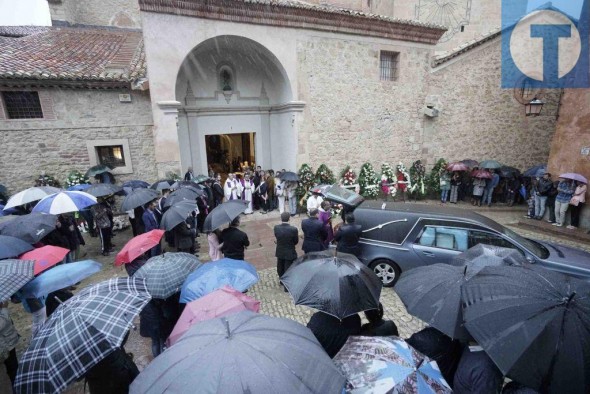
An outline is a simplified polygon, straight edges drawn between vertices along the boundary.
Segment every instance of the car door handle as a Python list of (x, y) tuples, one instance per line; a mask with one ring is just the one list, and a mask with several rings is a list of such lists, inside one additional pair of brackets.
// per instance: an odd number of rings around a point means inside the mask
[(431, 252), (426, 251), (422, 251), (423, 254), (428, 257), (435, 257), (435, 254)]

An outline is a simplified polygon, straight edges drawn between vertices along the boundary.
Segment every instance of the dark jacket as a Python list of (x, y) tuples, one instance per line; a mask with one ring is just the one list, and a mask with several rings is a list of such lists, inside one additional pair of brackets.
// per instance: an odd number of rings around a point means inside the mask
[(346, 318), (341, 321), (335, 317), (321, 312), (316, 312), (311, 318), (307, 326), (313, 333), (328, 355), (332, 358), (337, 354), (346, 342), (349, 336), (360, 335), (361, 329), (361, 320), (357, 313)]
[(281, 224), (274, 226), (274, 233), (276, 240), (276, 251), (275, 256), (280, 259), (289, 260), (293, 260), (297, 258), (297, 254), (295, 247), (298, 243), (298, 231), (296, 227), (292, 226), (287, 223), (281, 223)]
[(159, 225), (156, 219), (155, 215), (155, 211), (151, 211), (148, 209), (146, 209), (142, 216), (142, 220), (145, 228), (145, 232), (148, 232), (152, 230), (160, 228), (159, 227)]
[(535, 187), (536, 190), (540, 196), (548, 196), (549, 192), (552, 188), (553, 187), (553, 183), (550, 179), (540, 178)]
[(393, 321), (389, 320), (382, 320), (375, 323), (367, 323), (362, 326), (360, 335), (365, 336), (399, 336), (398, 328)]
[(224, 244), (221, 250), (225, 257), (238, 260), (244, 260), (244, 252), (246, 247), (250, 245), (248, 237), (246, 233), (242, 231), (235, 227), (230, 227), (223, 230), (221, 234), (219, 242)]
[(224, 191), (222, 185), (217, 182), (213, 184), (212, 189), (214, 197), (215, 204), (214, 205), (216, 206), (222, 203), (224, 196)]
[(139, 374), (139, 370), (131, 358), (127, 355), (122, 347), (119, 347), (102, 360), (88, 371), (85, 376), (91, 394), (101, 394), (105, 393), (114, 394), (125, 394), (129, 392), (129, 386)]
[(319, 219), (315, 218), (309, 218), (302, 221), (301, 227), (304, 234), (304, 239), (303, 243), (302, 248), (305, 253), (324, 250), (324, 246), (322, 241), (326, 239), (327, 235), (326, 229), (323, 224)]
[(503, 381), (503, 377), (500, 371), (489, 357), (484, 351), (479, 351), (471, 352), (469, 347), (465, 347), (454, 377), (453, 392), (458, 394), (467, 393), (496, 394), (500, 392)]
[(359, 239), (361, 237), (362, 229), (361, 225), (355, 224), (343, 224), (340, 228), (336, 233), (334, 239), (337, 243), (337, 251), (345, 253), (349, 253), (357, 256), (360, 254)]
[(174, 229), (174, 246), (179, 250), (189, 250), (193, 245), (193, 240), (196, 234), (195, 230), (188, 227), (187, 222), (180, 222)]
[(159, 337), (164, 340), (168, 338), (180, 316), (179, 306), (178, 302), (179, 298), (179, 292), (164, 300), (158, 299), (152, 299), (144, 308), (140, 313), (140, 335), (144, 337), (155, 338)]

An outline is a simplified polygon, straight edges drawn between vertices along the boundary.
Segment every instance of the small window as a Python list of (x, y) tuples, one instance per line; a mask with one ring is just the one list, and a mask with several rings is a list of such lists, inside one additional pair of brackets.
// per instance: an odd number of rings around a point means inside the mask
[(397, 52), (381, 51), (380, 56), (380, 80), (385, 81), (396, 81), (398, 77), (398, 69), (399, 53)]
[(97, 146), (96, 149), (99, 163), (108, 166), (112, 168), (120, 167), (124, 167), (126, 166), (123, 147), (122, 145), (116, 145), (114, 146)]
[(463, 25), (461, 25), (460, 30), (461, 32), (465, 32), (464, 31), (465, 26)]
[(443, 227), (426, 226), (423, 230), (418, 241), (419, 245), (451, 250), (466, 251), (468, 248), (468, 230), (466, 229)]
[(43, 118), (43, 113), (38, 92), (22, 91), (9, 91), (5, 92), (2, 92), (2, 96), (6, 113), (8, 119), (28, 119)]

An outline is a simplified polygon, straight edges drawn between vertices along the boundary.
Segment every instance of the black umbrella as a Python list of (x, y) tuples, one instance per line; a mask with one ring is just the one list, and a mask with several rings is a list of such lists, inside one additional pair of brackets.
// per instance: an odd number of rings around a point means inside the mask
[(111, 168), (105, 165), (96, 165), (87, 170), (85, 176), (89, 178), (107, 172), (111, 172), (112, 170)]
[(182, 194), (178, 195), (174, 195), (174, 196), (170, 195), (166, 200), (165, 205), (164, 203), (164, 208), (167, 208), (178, 203), (183, 202), (189, 202), (195, 204), (196, 202), (196, 196), (188, 197)]
[(99, 184), (94, 184), (84, 191), (96, 197), (102, 197), (106, 196), (113, 195), (122, 191), (123, 187), (108, 183), (97, 183)]
[(530, 269), (514, 267), (486, 267), (463, 286), (463, 297), (465, 326), (494, 362), (505, 375), (525, 385), (541, 392), (558, 393), (590, 393), (590, 284), (586, 282), (552, 271), (540, 268)]
[(197, 197), (202, 196), (205, 194), (203, 190), (198, 189), (188, 188), (182, 188), (180, 189), (173, 191), (175, 192), (170, 193), (169, 197), (175, 197), (187, 199), (191, 200), (195, 200)]
[(18, 238), (28, 243), (33, 244), (39, 241), (55, 229), (57, 217), (55, 215), (38, 212), (34, 212), (26, 215), (17, 216), (12, 220), (0, 223), (0, 234)]
[(130, 180), (123, 183), (122, 185), (125, 189), (125, 187), (133, 189), (142, 188), (149, 188), (150, 184), (144, 181), (140, 180)]
[(159, 193), (152, 189), (135, 189), (129, 194), (124, 198), (121, 207), (121, 211), (129, 211), (135, 208), (142, 206), (147, 203), (156, 199), (159, 197)]
[(456, 256), (452, 259), (451, 264), (457, 266), (469, 265), (473, 267), (498, 266), (502, 265), (519, 266), (528, 264), (528, 262), (524, 256), (516, 249), (506, 248), (484, 244), (479, 244)]
[(284, 171), (286, 172), (282, 172), (279, 176), (279, 180), (280, 179), (287, 182), (291, 181), (294, 182), (299, 181), (299, 178), (297, 174), (293, 172), (289, 171)]
[(33, 247), (28, 243), (18, 238), (12, 236), (0, 235), (0, 259), (15, 257), (33, 249)]
[(223, 203), (212, 210), (205, 219), (203, 229), (204, 232), (211, 232), (225, 224), (228, 224), (246, 210), (247, 206), (245, 203), (240, 200), (231, 200)]
[(508, 178), (513, 176), (514, 175), (518, 176), (521, 174), (519, 170), (513, 167), (507, 166), (503, 166), (498, 170), (499, 172), (499, 176)]
[(346, 254), (331, 255), (310, 259), (305, 257), (295, 260), (287, 272), (281, 277), (281, 281), (293, 298), (296, 305), (304, 305), (316, 309), (340, 319), (345, 318), (361, 311), (378, 308), (382, 282), (371, 269), (361, 262), (354, 256)]
[(156, 190), (160, 191), (161, 190), (171, 189), (171, 186), (176, 182), (172, 180), (167, 179), (169, 180), (160, 180), (151, 185), (150, 188)]
[(173, 229), (177, 225), (187, 219), (189, 213), (197, 208), (196, 203), (188, 201), (182, 201), (168, 208), (161, 219), (160, 228), (169, 231)]
[(170, 187), (173, 189), (177, 190), (177, 191), (181, 189), (188, 189), (198, 193), (202, 191), (200, 186), (196, 183), (192, 181), (177, 181)]
[(302, 325), (289, 319), (271, 317), (248, 311), (243, 311), (225, 317), (208, 320), (192, 325), (180, 339), (145, 368), (130, 386), (130, 394), (152, 394), (168, 392), (178, 392), (197, 391), (215, 393), (341, 393), (346, 381), (329, 357), (323, 350), (311, 331)]

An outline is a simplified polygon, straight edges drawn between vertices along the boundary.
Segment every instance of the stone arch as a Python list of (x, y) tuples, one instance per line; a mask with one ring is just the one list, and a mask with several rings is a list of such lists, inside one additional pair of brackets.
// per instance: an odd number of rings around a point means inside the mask
[(133, 17), (128, 13), (124, 11), (120, 11), (114, 15), (110, 20), (109, 25), (124, 28), (136, 28), (140, 26)]

